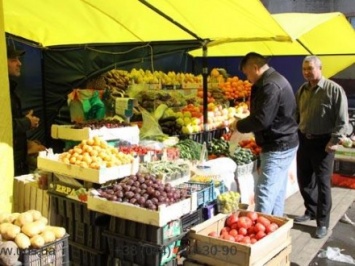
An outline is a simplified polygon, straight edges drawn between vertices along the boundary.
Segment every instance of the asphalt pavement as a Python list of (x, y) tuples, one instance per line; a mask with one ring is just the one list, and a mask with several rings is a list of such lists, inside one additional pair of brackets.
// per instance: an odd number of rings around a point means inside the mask
[(342, 266), (355, 265), (355, 200), (343, 217), (335, 226), (332, 231), (332, 235), (328, 239), (324, 245), (323, 244), (322, 250), (327, 250), (329, 247), (334, 249), (338, 248), (341, 250), (340, 254), (347, 255), (351, 256), (353, 260), (353, 264), (344, 262), (340, 262), (326, 258), (322, 258), (318, 256), (323, 251), (320, 251), (311, 262), (308, 266)]

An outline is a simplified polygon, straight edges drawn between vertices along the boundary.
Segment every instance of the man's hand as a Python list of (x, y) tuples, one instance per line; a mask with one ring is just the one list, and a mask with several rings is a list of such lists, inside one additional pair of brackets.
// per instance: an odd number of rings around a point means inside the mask
[(33, 115), (33, 110), (30, 110), (28, 114), (25, 116), (30, 120), (31, 124), (31, 129), (36, 128), (40, 125), (39, 124), (40, 119), (38, 117), (34, 116)]
[(335, 152), (338, 148), (338, 144), (335, 144), (330, 141), (329, 141), (326, 146), (325, 150), (327, 153), (331, 153)]

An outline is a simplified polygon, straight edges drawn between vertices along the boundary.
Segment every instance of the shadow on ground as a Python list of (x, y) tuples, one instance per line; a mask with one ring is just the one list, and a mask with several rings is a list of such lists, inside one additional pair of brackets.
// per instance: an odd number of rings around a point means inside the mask
[[(321, 249), (327, 249), (327, 247), (338, 248), (344, 251), (340, 252), (345, 255), (350, 255), (355, 260), (355, 225), (350, 224), (339, 221), (335, 226), (332, 231), (331, 235)], [(317, 255), (311, 262), (308, 266), (340, 266), (355, 265), (350, 263), (340, 262), (335, 261), (325, 258), (319, 258), (317, 253)], [(355, 201), (349, 208), (346, 214), (350, 219), (351, 221), (355, 221)], [(295, 265), (291, 264), (291, 266), (297, 266)], [(304, 230), (304, 228), (301, 229)]]

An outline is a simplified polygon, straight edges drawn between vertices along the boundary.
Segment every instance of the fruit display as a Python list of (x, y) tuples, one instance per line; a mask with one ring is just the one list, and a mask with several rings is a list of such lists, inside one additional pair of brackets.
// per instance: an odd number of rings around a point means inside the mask
[(106, 87), (113, 95), (118, 92), (123, 92), (127, 90), (129, 83), (129, 72), (122, 70), (114, 69), (107, 72), (103, 75), (102, 75), (106, 84), (105, 83)]
[(238, 192), (232, 191), (228, 191), (223, 193), (222, 193), (217, 196), (217, 203), (218, 211), (221, 213), (230, 213), (235, 211), (238, 210), (240, 201), (240, 195)]
[(159, 205), (166, 204), (164, 205), (169, 205), (184, 199), (188, 197), (188, 191), (185, 189), (178, 189), (172, 186), (168, 183), (164, 184), (154, 175), (146, 173), (136, 173), (138, 174), (126, 177), (122, 180), (111, 185), (103, 187), (97, 190), (100, 197), (106, 198), (107, 200), (128, 203), (152, 210), (157, 210)]
[(134, 159), (132, 155), (121, 152), (116, 148), (112, 147), (104, 140), (97, 136), (90, 139), (81, 140), (81, 143), (75, 146), (66, 152), (59, 155), (59, 161), (60, 161), (66, 164), (72, 164), (77, 165), (84, 168), (90, 168), (95, 169), (106, 168), (128, 164), (132, 163)]
[(46, 244), (54, 241), (63, 237), (66, 233), (65, 228), (56, 226), (52, 226), (48, 225), (48, 219), (42, 216), (41, 212), (34, 210), (30, 210), (20, 213), (0, 213), (0, 230), (2, 241), (13, 241), (19, 249), (36, 248), (40, 248)]
[(71, 127), (75, 129), (89, 128), (94, 130), (95, 129), (99, 129), (104, 127), (109, 128), (116, 128), (130, 126), (130, 124), (125, 122), (123, 122), (117, 119), (104, 119), (100, 120), (89, 120), (81, 122), (77, 122)]
[(279, 225), (264, 216), (260, 215), (256, 212), (251, 211), (244, 213), (242, 215), (236, 212), (229, 215), (225, 221), (225, 225), (219, 232), (213, 231), (208, 233), (208, 236), (215, 237), (224, 240), (248, 245), (249, 244), (253, 244), (257, 242), (278, 229)]
[(232, 77), (229, 77), (225, 82), (221, 83), (219, 83), (219, 86), (224, 93), (225, 97), (230, 100), (234, 99), (238, 99), (240, 98), (245, 99), (250, 97), (251, 89), (252, 85), (249, 81), (245, 80), (244, 81), (240, 79), (236, 76)]

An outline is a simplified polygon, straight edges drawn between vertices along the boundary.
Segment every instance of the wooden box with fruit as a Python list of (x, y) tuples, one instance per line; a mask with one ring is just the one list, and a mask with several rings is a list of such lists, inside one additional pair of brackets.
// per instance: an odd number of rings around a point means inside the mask
[(102, 120), (104, 121), (88, 122), (78, 123), (74, 125), (52, 125), (51, 130), (51, 134), (52, 138), (57, 139), (69, 140), (76, 141), (80, 141), (86, 139), (92, 138), (98, 136), (106, 140), (115, 140), (120, 139), (128, 142), (132, 144), (138, 144), (139, 140), (139, 129), (137, 125), (133, 125), (133, 126), (113, 120)]
[(232, 265), (263, 265), (270, 260), (281, 251), (290, 245), (291, 241), (290, 231), (293, 225), (293, 221), (286, 218), (278, 217), (250, 211), (243, 211), (241, 210), (231, 214), (219, 214), (204, 222), (190, 229), (189, 238), (190, 244), (188, 258), (209, 265), (223, 265), (227, 266)]
[(161, 227), (174, 220), (179, 219), (184, 215), (192, 212), (197, 209), (197, 203), (196, 192), (189, 196), (187, 190), (176, 188), (167, 183), (163, 183), (153, 175), (145, 173), (146, 174), (138, 173), (135, 175), (131, 175), (115, 183), (91, 191), (91, 195), (89, 195), (87, 205), (88, 209), (113, 216), (123, 218), (129, 220)]
[(68, 151), (60, 154), (54, 154), (51, 149), (39, 153), (37, 161), (37, 166), (39, 169), (67, 176), (86, 181), (101, 184), (114, 179), (122, 178), (129, 175), (137, 173), (139, 166), (138, 159), (129, 154), (125, 154), (117, 149), (108, 145), (107, 142), (96, 136), (95, 138), (85, 140)]

